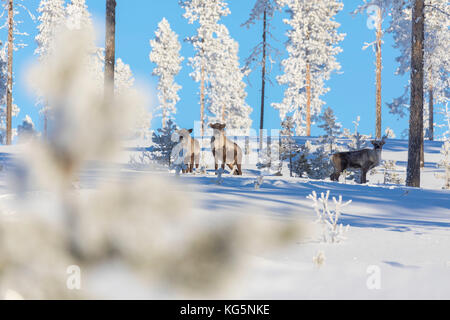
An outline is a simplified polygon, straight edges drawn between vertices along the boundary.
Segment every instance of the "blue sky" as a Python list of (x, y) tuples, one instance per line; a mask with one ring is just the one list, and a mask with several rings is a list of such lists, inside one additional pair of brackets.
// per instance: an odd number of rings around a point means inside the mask
[[(150, 45), (149, 40), (153, 37), (159, 21), (165, 16), (182, 43), (183, 67), (176, 80), (183, 87), (179, 93), (181, 99), (177, 106), (176, 123), (182, 127), (192, 127), (194, 121), (199, 120), (199, 85), (188, 76), (192, 70), (186, 59), (194, 54), (190, 44), (181, 40), (194, 34), (197, 26), (189, 24), (182, 16), (184, 12), (176, 0), (117, 0), (117, 34), (116, 55), (131, 66), (137, 80), (151, 95), (154, 91), (158, 80), (151, 75), (154, 66), (149, 60)], [(341, 23), (340, 32), (348, 34), (341, 44), (343, 52), (337, 57), (342, 66), (341, 74), (334, 74), (327, 84), (332, 90), (322, 98), (331, 107), (344, 127), (353, 129), (352, 120), (361, 115), (360, 131), (365, 134), (375, 134), (375, 56), (371, 49), (362, 50), (363, 43), (374, 41), (375, 33), (366, 26), (367, 15), (354, 16), (349, 13), (362, 1), (352, 0), (344, 0), (344, 9), (335, 19)], [(13, 127), (17, 125), (26, 114), (30, 115), (38, 128), (43, 127), (33, 96), (28, 94), (24, 76), (30, 63), (37, 59), (34, 55), (37, 23), (22, 14), (20, 18), (24, 21), (20, 27), (21, 31), (27, 32), (30, 36), (20, 38), (29, 46), (16, 52), (14, 61), (15, 79), (14, 96), (15, 102), (21, 109), (19, 116), (14, 119)], [(397, 50), (392, 49), (392, 38), (386, 34), (383, 47), (382, 98), (383, 133), (386, 127), (393, 128), (398, 138), (409, 122), (407, 118), (398, 120), (396, 115), (390, 115), (385, 104), (402, 93), (406, 77), (395, 76)], [(259, 22), (250, 29), (239, 26), (247, 19), (255, 0), (229, 0), (230, 15), (221, 20), (228, 28), (232, 37), (239, 43), (239, 54), (242, 64), (261, 37), (261, 26)], [(274, 82), (266, 88), (265, 128), (278, 128), (280, 123), (278, 112), (269, 105), (273, 102), (278, 102), (282, 100), (284, 88)], [(247, 103), (254, 109), (252, 115), (254, 129), (259, 127), (260, 85), (260, 72), (256, 69), (249, 78), (251, 85), (247, 86)], [(87, 4), (92, 14), (99, 33), (98, 45), (103, 45), (105, 0), (87, 0)], [(275, 19), (273, 32), (280, 42), (272, 43), (279, 48), (285, 56), (283, 44), (287, 39), (285, 34), (288, 27), (281, 21), (287, 15), (282, 11)], [(24, 0), (28, 8), (35, 15), (39, 1), (35, 0)], [(155, 118), (152, 122), (152, 129), (160, 126), (161, 118)], [(277, 64), (273, 69), (273, 78), (282, 71)], [(312, 129), (312, 135), (322, 134), (315, 124)], [(0, 34), (2, 40), (7, 38), (3, 30)]]

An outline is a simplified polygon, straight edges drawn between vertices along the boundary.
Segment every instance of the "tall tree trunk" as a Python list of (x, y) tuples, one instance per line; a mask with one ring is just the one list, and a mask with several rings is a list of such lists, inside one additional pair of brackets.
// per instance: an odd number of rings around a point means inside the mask
[(423, 70), (424, 52), (424, 0), (415, 0), (412, 17), (412, 40), (411, 63), (411, 88), (409, 134), (408, 162), (406, 186), (420, 187), (420, 155), (423, 142), (423, 86), (424, 74)]
[(307, 63), (306, 70), (307, 74), (306, 75), (306, 90), (307, 96), (306, 115), (306, 135), (309, 137), (311, 134), (311, 78), (310, 65), (311, 64)]
[(265, 94), (265, 87), (266, 65), (266, 39), (267, 23), (266, 10), (264, 11), (263, 24), (263, 35), (262, 33), (263, 42), (262, 63), (261, 61), (262, 67), (262, 74), (261, 95), (261, 102), (260, 123), (260, 135), (259, 133), (260, 142), (259, 147), (260, 145), (260, 150), (262, 150), (263, 139), (264, 117)]
[(13, 0), (9, 0), (8, 11), (8, 66), (7, 89), (7, 95), (6, 130), (6, 144), (9, 145), (12, 143), (12, 100), (13, 78), (13, 59), (14, 39), (13, 35), (14, 27), (14, 15)]
[(378, 18), (376, 40), (376, 138), (381, 140), (381, 100), (382, 102), (381, 95), (381, 82), (382, 60), (381, 50), (382, 38), (382, 16), (381, 7), (378, 10)]
[(429, 87), (429, 119), (428, 130), (429, 128), (428, 137), (431, 142), (432, 141), (434, 140), (434, 100), (433, 93), (432, 74), (432, 69), (430, 66)]
[(106, 28), (105, 51), (105, 98), (110, 99), (114, 94), (114, 79), (115, 57), (115, 25), (116, 21), (115, 17), (116, 13), (116, 0), (106, 0)]
[(166, 126), (167, 121), (166, 118), (166, 107), (163, 107), (162, 122), (162, 128), (164, 129)]
[(203, 65), (201, 68), (201, 74), (200, 93), (200, 111), (201, 131), (201, 136), (203, 139), (204, 133), (204, 99), (205, 101), (204, 91), (205, 71)]

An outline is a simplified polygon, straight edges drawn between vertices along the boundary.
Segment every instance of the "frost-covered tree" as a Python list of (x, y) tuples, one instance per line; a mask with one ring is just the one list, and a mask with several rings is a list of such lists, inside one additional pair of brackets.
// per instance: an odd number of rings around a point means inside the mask
[(368, 24), (369, 28), (375, 28), (376, 40), (370, 43), (365, 43), (363, 50), (371, 46), (376, 56), (376, 60), (375, 64), (376, 68), (376, 101), (375, 105), (376, 112), (375, 137), (381, 140), (381, 107), (382, 103), (381, 86), (382, 58), (382, 49), (383, 38), (385, 31), (382, 26), (385, 18), (389, 15), (389, 10), (392, 4), (392, 0), (362, 0), (365, 2), (357, 8), (353, 13), (362, 13), (367, 12), (369, 16)]
[(104, 90), (105, 98), (108, 99), (114, 95), (115, 64), (116, 59), (115, 56), (116, 16), (116, 0), (106, 0), (106, 11), (105, 15), (106, 19), (105, 42), (105, 49), (104, 86)]
[(219, 25), (217, 30), (216, 37), (211, 41), (212, 46), (210, 49), (212, 54), (211, 65), (208, 69), (210, 71), (209, 78), (209, 84), (207, 87), (207, 103), (210, 114), (209, 119), (211, 122), (216, 121), (222, 122), (226, 124), (228, 129), (250, 129), (252, 122), (250, 116), (252, 109), (247, 105), (245, 101), (247, 94), (245, 90), (246, 85), (243, 79), (244, 75), (239, 65), (238, 48), (238, 43), (230, 37), (228, 30), (224, 25)]
[(292, 158), (297, 154), (298, 148), (296, 144), (294, 137), (293, 139), (294, 133), (295, 125), (291, 116), (287, 116), (282, 122), (281, 125), (282, 129), (280, 133), (281, 137), (281, 148), (280, 152), (281, 160), (289, 159), (289, 165), (290, 175), (292, 178), (293, 169), (292, 162)]
[(13, 88), (14, 84), (13, 77), (13, 59), (14, 51), (27, 45), (25, 43), (20, 41), (17, 36), (25, 36), (28, 34), (19, 30), (19, 26), (23, 21), (16, 18), (20, 13), (22, 11), (28, 11), (29, 15), (34, 18), (23, 3), (23, 0), (16, 0), (16, 3), (12, 0), (7, 0), (2, 4), (3, 11), (0, 16), (1, 17), (6, 17), (6, 21), (0, 28), (1, 29), (8, 29), (8, 40), (7, 69), (7, 80), (6, 103), (6, 108), (5, 112), (6, 118), (6, 144), (11, 144), (13, 138), (12, 119), (14, 113), (13, 94)]
[(37, 28), (38, 29), (38, 33), (35, 39), (37, 44), (35, 52), (40, 58), (42, 60), (51, 55), (54, 49), (55, 41), (56, 36), (64, 22), (66, 17), (64, 5), (64, 0), (41, 0), (37, 11), (39, 15), (38, 18), (39, 24)]
[(90, 13), (86, 4), (86, 0), (73, 0), (67, 5), (66, 12), (66, 25), (69, 30), (78, 30), (82, 28), (87, 28), (93, 31), (93, 25)]
[(33, 136), (36, 135), (36, 132), (34, 124), (30, 116), (26, 115), (24, 119), (22, 120), (22, 124), (18, 125), (17, 129), (18, 139), (23, 141), (28, 139)]
[(176, 113), (176, 104), (180, 99), (177, 93), (182, 87), (175, 82), (174, 79), (181, 69), (181, 63), (184, 59), (179, 53), (181, 49), (181, 45), (178, 40), (178, 35), (173, 31), (172, 31), (169, 23), (164, 17), (158, 25), (158, 28), (155, 32), (155, 39), (149, 41), (152, 49), (149, 57), (152, 62), (156, 64), (152, 74), (159, 78), (158, 89), (158, 97), (160, 104), (158, 109), (162, 111), (162, 126), (165, 127), (167, 119), (171, 118), (171, 115)]
[(337, 151), (337, 138), (341, 135), (341, 131), (342, 125), (338, 122), (336, 117), (332, 109), (329, 106), (320, 117), (320, 121), (321, 123), (318, 127), (324, 130), (325, 134), (321, 138), (321, 143), (328, 145), (328, 152), (332, 153)]
[(347, 146), (350, 151), (363, 149), (366, 145), (369, 138), (369, 136), (360, 134), (359, 130), (358, 130), (360, 118), (359, 115), (356, 120), (352, 122), (355, 125), (355, 129), (353, 133), (350, 132), (350, 130), (346, 129), (343, 130), (343, 136), (350, 140), (347, 145)]
[(438, 167), (443, 168), (444, 170), (444, 174), (437, 174), (437, 177), (445, 179), (445, 184), (444, 188), (446, 189), (450, 189), (450, 140), (446, 140), (443, 144), (440, 152), (442, 157), (440, 162), (438, 163)]
[(157, 129), (157, 131), (153, 133), (152, 140), (154, 144), (149, 150), (152, 156), (152, 159), (156, 161), (161, 164), (171, 166), (171, 155), (173, 147), (179, 142), (172, 141), (172, 135), (176, 132), (177, 128), (176, 124), (170, 119), (168, 119), (166, 125), (166, 126)]
[[(424, 75), (423, 79), (424, 85), (423, 93), (425, 126), (428, 139), (433, 140), (435, 123), (434, 116), (435, 112), (434, 107), (439, 104), (443, 108), (448, 101), (450, 94), (449, 90), (450, 86), (450, 58), (448, 54), (450, 47), (450, 13), (448, 10), (448, 1), (444, 0), (429, 0), (424, 5), (424, 28), (423, 71)], [(396, 74), (403, 75), (411, 71), (411, 46), (412, 40), (411, 35), (412, 23), (412, 0), (404, 1), (392, 1), (391, 23), (388, 30), (393, 35), (395, 43), (395, 47), (400, 51), (400, 55), (396, 59), (399, 64)], [(388, 105), (391, 113), (396, 114), (403, 117), (409, 113), (408, 109), (410, 104), (410, 82), (408, 82), (402, 95), (394, 100)]]
[(193, 45), (195, 52), (194, 57), (189, 58), (189, 63), (194, 70), (190, 75), (196, 82), (200, 82), (200, 110), (201, 132), (201, 136), (204, 136), (205, 124), (205, 95), (206, 83), (209, 77), (208, 69), (211, 65), (210, 61), (211, 57), (210, 49), (213, 36), (217, 29), (220, 18), (231, 13), (225, 1), (221, 0), (207, 1), (209, 0), (183, 0), (179, 3), (185, 11), (183, 17), (187, 19), (190, 25), (197, 21), (199, 25), (197, 30), (197, 34), (186, 39)]
[(202, 136), (204, 131), (205, 109), (206, 103), (210, 113), (209, 120), (216, 120), (225, 122), (230, 129), (248, 129), (251, 125), (250, 117), (251, 109), (245, 102), (246, 94), (245, 90), (244, 73), (239, 66), (238, 51), (238, 44), (230, 36), (226, 27), (219, 23), (220, 18), (231, 13), (224, 0), (185, 0), (180, 2), (185, 11), (184, 16), (192, 24), (197, 21), (199, 25), (196, 35), (187, 39), (194, 47), (196, 55), (188, 60), (194, 71), (190, 74), (194, 80), (200, 83), (200, 120), (202, 124)]
[(259, 64), (261, 68), (261, 93), (260, 124), (260, 149), (262, 149), (262, 131), (264, 127), (265, 88), (266, 82), (268, 74), (267, 65), (267, 59), (271, 62), (273, 61), (273, 56), (279, 54), (279, 51), (271, 45), (268, 40), (273, 37), (271, 30), (271, 23), (276, 11), (280, 10), (278, 0), (256, 0), (255, 4), (251, 11), (249, 19), (241, 25), (248, 28), (252, 25), (256, 23), (257, 20), (262, 20), (262, 41), (257, 44), (252, 50), (250, 56), (247, 58), (245, 67), (250, 69), (255, 64)]
[[(39, 24), (37, 28), (38, 29), (38, 33), (35, 39), (37, 46), (35, 52), (43, 62), (47, 57), (52, 55), (54, 48), (56, 36), (64, 24), (66, 16), (63, 0), (41, 0), (37, 11), (39, 15), (38, 18)], [(40, 112), (44, 119), (44, 136), (47, 136), (48, 124), (48, 119), (51, 107), (46, 103), (45, 98), (41, 97), (39, 103), (43, 105)]]
[(337, 61), (336, 55), (343, 50), (337, 44), (344, 39), (345, 34), (340, 34), (337, 30), (340, 25), (334, 18), (343, 9), (343, 3), (335, 0), (302, 1), (292, 0), (280, 0), (280, 5), (287, 5), (290, 18), (283, 21), (292, 28), (287, 32), (288, 40), (286, 47), (289, 55), (282, 63), (284, 74), (277, 77), (278, 84), (287, 85), (282, 103), (272, 103), (273, 107), (279, 110), (281, 120), (288, 114), (292, 113), (295, 122), (297, 135), (310, 135), (311, 122), (320, 111), (324, 102), (319, 98), (330, 90), (325, 87), (325, 81), (329, 79), (332, 72), (340, 69), (340, 65)]

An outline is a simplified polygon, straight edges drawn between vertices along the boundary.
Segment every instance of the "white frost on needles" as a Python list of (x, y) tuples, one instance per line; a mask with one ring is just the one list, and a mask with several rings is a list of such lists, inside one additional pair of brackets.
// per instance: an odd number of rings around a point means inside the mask
[(168, 21), (164, 17), (159, 23), (156, 31), (155, 32), (155, 39), (150, 40), (151, 52), (149, 56), (151, 62), (156, 64), (152, 74), (159, 78), (158, 89), (158, 99), (160, 104), (158, 110), (162, 110), (162, 124), (164, 128), (167, 120), (171, 117), (171, 115), (176, 113), (176, 104), (180, 99), (177, 93), (181, 88), (180, 84), (175, 83), (174, 79), (181, 69), (181, 62), (185, 59), (179, 55), (181, 49), (181, 45), (178, 40), (178, 35), (172, 30)]
[(314, 190), (307, 198), (313, 201), (313, 207), (317, 215), (318, 220), (315, 222), (322, 226), (322, 238), (323, 242), (335, 243), (345, 239), (344, 234), (349, 228), (349, 224), (344, 228), (342, 224), (338, 224), (342, 209), (348, 205), (352, 202), (352, 199), (342, 204), (342, 196), (340, 195), (338, 200), (334, 197), (332, 198), (335, 206), (334, 210), (330, 209), (328, 202), (330, 192), (331, 191), (327, 190), (326, 194), (322, 193), (321, 194), (320, 198), (317, 198), (317, 194)]

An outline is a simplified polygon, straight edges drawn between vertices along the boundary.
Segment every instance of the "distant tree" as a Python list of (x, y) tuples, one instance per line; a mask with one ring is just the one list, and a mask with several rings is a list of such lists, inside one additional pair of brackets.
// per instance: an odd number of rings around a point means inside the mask
[(116, 9), (116, 0), (106, 0), (106, 22), (105, 45), (105, 67), (104, 69), (105, 75), (104, 79), (105, 83), (105, 98), (110, 97), (114, 95), (114, 79), (115, 55), (115, 47)]
[(321, 123), (318, 127), (325, 131), (325, 135), (321, 136), (321, 140), (322, 144), (326, 144), (329, 146), (328, 151), (330, 154), (338, 150), (336, 144), (337, 138), (341, 135), (341, 131), (342, 125), (336, 121), (337, 119), (332, 109), (329, 106), (319, 118)]
[(356, 120), (352, 122), (355, 126), (355, 130), (352, 134), (348, 129), (344, 129), (343, 136), (350, 140), (347, 145), (347, 146), (350, 151), (363, 149), (366, 145), (369, 138), (369, 136), (360, 134), (359, 130), (358, 130), (360, 118), (359, 115)]
[[(280, 10), (278, 0), (256, 0), (255, 4), (250, 14), (249, 19), (241, 25), (249, 28), (258, 20), (262, 20), (262, 41), (257, 44), (253, 49), (249, 57), (247, 58), (245, 66), (250, 69), (253, 64), (256, 63), (260, 64), (261, 68), (261, 91), (260, 126), (260, 149), (262, 149), (262, 132), (264, 125), (265, 88), (268, 73), (266, 68), (267, 66), (267, 60), (272, 61), (273, 59), (273, 55), (278, 55), (279, 51), (270, 45), (268, 38), (273, 38), (271, 31), (271, 24), (275, 11)], [(259, 56), (261, 56), (260, 62), (256, 62), (259, 60)]]
[(172, 136), (177, 129), (176, 124), (169, 118), (164, 128), (158, 128), (156, 132), (153, 133), (152, 140), (154, 145), (150, 147), (150, 151), (152, 155), (152, 159), (158, 162), (158, 163), (170, 166), (171, 164), (171, 153), (173, 148), (179, 141), (172, 141)]
[(212, 56), (210, 51), (212, 38), (217, 29), (219, 19), (231, 13), (225, 1), (221, 0), (210, 1), (208, 0), (180, 0), (180, 5), (185, 11), (183, 17), (187, 19), (190, 25), (197, 21), (199, 25), (196, 35), (185, 39), (193, 45), (195, 52), (195, 56), (189, 59), (189, 63), (194, 70), (190, 75), (196, 82), (200, 82), (200, 109), (201, 135), (203, 138), (205, 127), (205, 106), (206, 84), (208, 81), (210, 71), (208, 70), (212, 64), (210, 60)]
[[(7, 46), (0, 48), (0, 144), (6, 144), (7, 128), (7, 111), (6, 104), (7, 106), (8, 70), (8, 61)], [(20, 111), (17, 105), (13, 104), (12, 117), (16, 116)], [(12, 138), (14, 137), (16, 132), (12, 128)]]
[(444, 169), (444, 173), (443, 174), (439, 174), (435, 175), (439, 178), (441, 178), (445, 179), (445, 184), (444, 189), (450, 189), (450, 140), (446, 140), (443, 144), (440, 152), (442, 157), (437, 166)]
[(36, 135), (36, 132), (34, 124), (30, 116), (26, 115), (24, 119), (22, 120), (22, 124), (18, 125), (17, 129), (18, 135), (19, 140), (23, 141), (28, 139), (33, 136)]
[(363, 48), (372, 47), (374, 50), (376, 57), (376, 63), (375, 61), (376, 69), (376, 113), (375, 136), (377, 139), (381, 139), (381, 125), (382, 121), (381, 114), (382, 94), (381, 90), (382, 54), (382, 40), (385, 32), (382, 26), (385, 18), (389, 15), (392, 2), (392, 0), (363, 0), (364, 4), (359, 6), (353, 13), (362, 13), (366, 12), (371, 15), (368, 21), (374, 24), (369, 26), (375, 28), (376, 39), (374, 42), (366, 43)]
[(296, 145), (295, 139), (293, 138), (294, 134), (295, 125), (291, 116), (287, 116), (282, 122), (281, 125), (282, 129), (280, 133), (281, 137), (281, 147), (280, 154), (282, 160), (289, 159), (289, 164), (290, 176), (293, 177), (293, 165), (292, 160), (298, 152), (298, 148)]
[[(430, 141), (434, 139), (434, 124), (435, 105), (440, 105), (442, 111), (449, 99), (450, 58), (448, 54), (450, 47), (450, 34), (448, 31), (450, 27), (450, 14), (447, 0), (431, 0), (424, 4), (424, 54), (423, 58), (424, 88), (424, 109), (424, 125), (427, 137)], [(411, 71), (411, 47), (412, 39), (411, 35), (412, 25), (412, 9), (414, 1), (408, 0), (406, 1), (393, 1), (393, 8), (391, 14), (391, 22), (388, 32), (392, 33), (395, 43), (395, 48), (399, 49), (400, 54), (396, 59), (399, 64), (396, 74), (403, 75)], [(403, 118), (407, 114), (410, 103), (410, 81), (406, 86), (403, 94), (388, 104), (391, 113), (396, 114)]]
[(69, 30), (78, 30), (83, 28), (87, 28), (93, 30), (93, 25), (91, 15), (86, 4), (86, 0), (73, 0), (67, 5), (66, 12), (66, 25)]
[(334, 18), (343, 8), (342, 2), (333, 0), (303, 1), (291, 0), (280, 0), (280, 5), (287, 5), (290, 18), (283, 21), (291, 27), (288, 33), (287, 49), (289, 57), (281, 62), (285, 73), (277, 78), (279, 85), (287, 85), (282, 103), (272, 103), (273, 107), (279, 110), (281, 120), (288, 114), (293, 113), (293, 118), (296, 124), (296, 134), (310, 136), (311, 120), (319, 113), (324, 102), (319, 98), (330, 90), (325, 87), (325, 81), (329, 79), (332, 72), (340, 69), (340, 65), (336, 59), (336, 55), (343, 50), (337, 44), (344, 39), (345, 34), (341, 34), (336, 31), (340, 25)]
[[(38, 27), (38, 33), (35, 39), (37, 47), (34, 53), (38, 55), (41, 62), (53, 53), (56, 35), (65, 21), (65, 17), (64, 0), (41, 0), (38, 9), (39, 16), (38, 19), (39, 23)], [(48, 125), (48, 120), (50, 112), (50, 107), (45, 100), (45, 97), (40, 97), (39, 102), (43, 106), (40, 111), (44, 119), (44, 137), (47, 137)]]
[(251, 109), (245, 102), (246, 95), (245, 84), (243, 80), (244, 74), (239, 65), (238, 50), (238, 44), (230, 36), (227, 28), (219, 22), (220, 18), (230, 13), (226, 2), (222, 0), (211, 1), (207, 0), (185, 0), (180, 2), (185, 11), (184, 17), (192, 24), (198, 20), (199, 26), (196, 35), (187, 39), (193, 45), (196, 52), (195, 56), (189, 59), (189, 64), (195, 69), (191, 74), (195, 81), (200, 82), (200, 118), (203, 128), (205, 115), (204, 108), (207, 103), (210, 114), (209, 120), (224, 122), (229, 129), (248, 129), (251, 125), (250, 113)]
[(171, 30), (169, 22), (164, 17), (158, 25), (158, 28), (155, 32), (156, 38), (150, 41), (151, 49), (150, 60), (157, 65), (153, 70), (153, 75), (159, 77), (158, 90), (158, 97), (160, 104), (158, 109), (162, 110), (162, 126), (165, 127), (167, 119), (171, 118), (171, 114), (176, 114), (176, 104), (180, 99), (177, 93), (181, 88), (181, 86), (174, 82), (174, 79), (181, 69), (181, 63), (184, 59), (179, 53), (181, 49), (181, 45), (178, 40), (178, 35)]
[(230, 37), (228, 30), (224, 25), (219, 25), (217, 31), (216, 36), (212, 41), (210, 50), (214, 58), (211, 62), (209, 78), (209, 83), (207, 100), (208, 104), (208, 109), (211, 114), (208, 120), (222, 122), (226, 124), (228, 129), (250, 129), (252, 122), (250, 115), (253, 109), (247, 105), (245, 101), (247, 94), (245, 90), (246, 85), (243, 79), (244, 75), (239, 64), (238, 47), (238, 43)]

